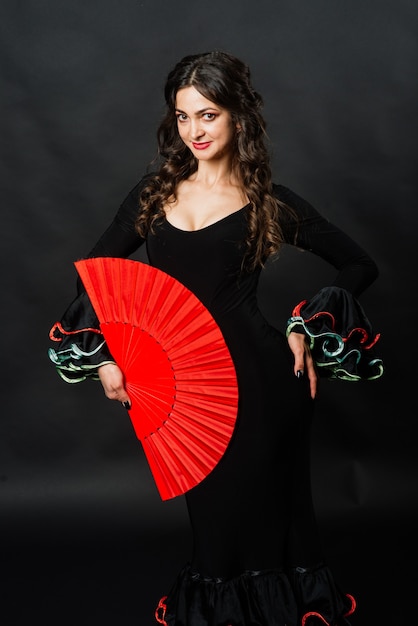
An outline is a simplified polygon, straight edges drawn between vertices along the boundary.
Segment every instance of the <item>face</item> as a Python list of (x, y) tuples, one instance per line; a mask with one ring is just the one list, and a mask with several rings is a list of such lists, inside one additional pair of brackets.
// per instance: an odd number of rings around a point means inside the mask
[(183, 141), (197, 159), (201, 161), (206, 161), (224, 158), (231, 154), (232, 145), (235, 129), (229, 112), (206, 98), (194, 87), (186, 87), (178, 91), (176, 97), (176, 112), (178, 132)]

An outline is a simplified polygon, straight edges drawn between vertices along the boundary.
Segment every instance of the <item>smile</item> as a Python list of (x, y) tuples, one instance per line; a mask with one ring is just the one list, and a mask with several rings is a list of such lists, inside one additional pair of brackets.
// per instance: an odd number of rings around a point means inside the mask
[(211, 142), (206, 142), (196, 143), (192, 142), (193, 147), (197, 150), (203, 150), (210, 146)]

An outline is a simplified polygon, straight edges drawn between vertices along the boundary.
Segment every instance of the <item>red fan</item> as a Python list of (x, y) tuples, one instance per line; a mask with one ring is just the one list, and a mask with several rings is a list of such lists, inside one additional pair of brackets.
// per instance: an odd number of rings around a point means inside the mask
[(238, 395), (235, 368), (221, 332), (211, 314), (195, 295), (177, 280), (152, 266), (129, 259), (103, 257), (77, 261), (75, 265), (98, 317), (101, 329), (112, 355), (124, 374), (127, 388), (132, 404), (129, 414), (137, 436), (141, 442), (158, 489), (163, 500), (182, 494), (205, 478), (221, 458), (231, 438), (237, 415)]

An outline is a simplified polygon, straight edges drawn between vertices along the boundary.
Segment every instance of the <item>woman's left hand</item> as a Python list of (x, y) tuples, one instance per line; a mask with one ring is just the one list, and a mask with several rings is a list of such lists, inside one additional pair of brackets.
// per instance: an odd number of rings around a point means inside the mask
[(310, 349), (306, 341), (305, 335), (295, 332), (290, 332), (288, 339), (289, 346), (294, 356), (295, 361), (294, 366), (294, 372), (296, 376), (307, 376), (309, 380), (311, 397), (315, 398), (317, 393), (318, 385), (318, 378)]

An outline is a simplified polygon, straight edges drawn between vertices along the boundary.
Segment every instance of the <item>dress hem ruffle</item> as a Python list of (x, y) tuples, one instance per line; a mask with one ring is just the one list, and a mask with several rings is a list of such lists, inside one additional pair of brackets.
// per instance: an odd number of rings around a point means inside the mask
[(356, 603), (353, 596), (341, 593), (328, 567), (323, 564), (310, 568), (292, 568), (288, 571), (280, 570), (246, 571), (239, 576), (229, 579), (205, 577), (194, 571), (188, 563), (179, 574), (169, 594), (161, 599), (155, 611), (155, 621), (165, 626), (351, 626), (346, 618), (355, 611)]

